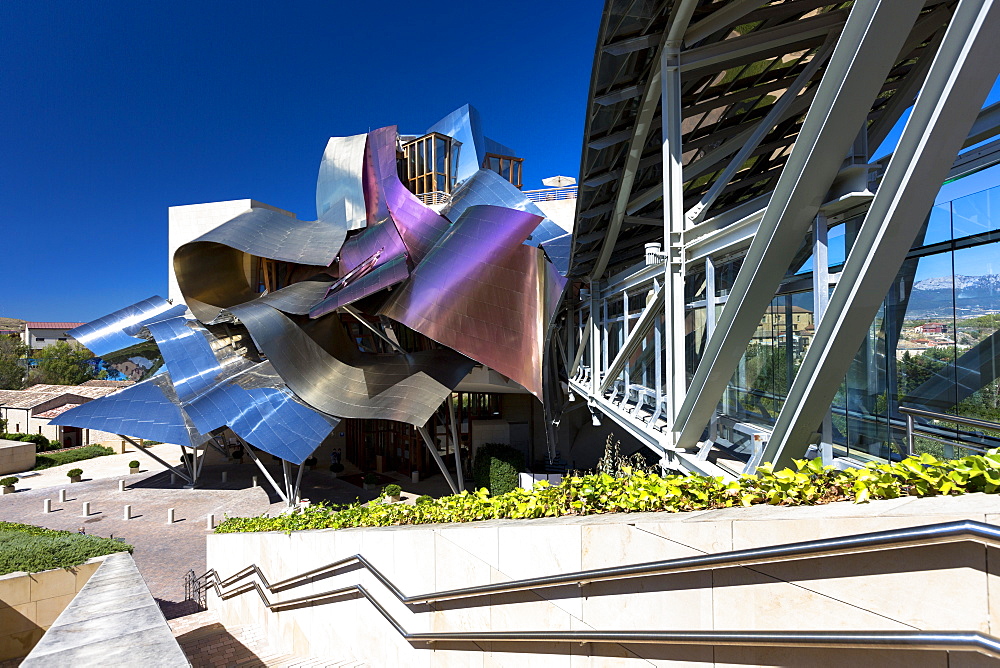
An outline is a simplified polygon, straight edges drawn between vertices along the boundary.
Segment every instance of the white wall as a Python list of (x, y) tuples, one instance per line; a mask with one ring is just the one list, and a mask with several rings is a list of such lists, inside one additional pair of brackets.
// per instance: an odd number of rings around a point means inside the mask
[[(290, 599), (360, 582), (409, 632), (571, 629), (617, 630), (965, 630), (1000, 635), (1000, 549), (968, 542), (928, 547), (598, 583), (407, 608), (363, 569), (343, 568), (337, 574), (271, 595), (271, 600)], [(655, 513), (364, 529), (209, 535), (207, 564), (225, 579), (253, 562), (260, 566), (271, 583), (360, 552), (407, 595), (594, 568), (682, 557), (964, 519), (1000, 523), (1000, 495), (977, 494), (950, 498), (898, 499), (862, 505), (847, 503), (798, 508), (760, 506), (688, 513)], [(223, 601), (211, 594), (209, 604), (225, 625), (260, 624), (274, 647), (303, 656), (352, 657), (373, 666), (566, 666), (815, 666), (944, 667), (996, 665), (977, 655), (926, 651), (880, 651), (636, 645), (550, 645), (510, 644), (410, 646), (365, 599), (348, 597), (275, 613), (266, 610), (254, 592)]]

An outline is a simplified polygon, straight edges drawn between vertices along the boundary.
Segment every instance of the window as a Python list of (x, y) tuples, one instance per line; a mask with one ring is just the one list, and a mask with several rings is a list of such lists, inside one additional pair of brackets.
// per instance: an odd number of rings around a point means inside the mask
[(403, 157), (400, 165), (401, 177), (407, 188), (415, 194), (428, 196), (421, 198), (428, 204), (440, 203), (429, 195), (433, 194), (450, 194), (455, 181), (455, 171), (459, 142), (439, 133), (432, 133), (402, 145)]
[(523, 158), (487, 153), (482, 166), (498, 173), (518, 188), (522, 188), (522, 170)]

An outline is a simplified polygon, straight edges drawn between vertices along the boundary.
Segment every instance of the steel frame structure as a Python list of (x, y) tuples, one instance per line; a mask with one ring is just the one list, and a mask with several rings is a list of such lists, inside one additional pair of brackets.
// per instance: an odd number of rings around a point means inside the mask
[[(710, 2), (706, 0), (665, 0), (653, 3), (607, 0), (596, 50), (582, 160), (577, 216), (568, 278), (577, 282), (579, 299), (566, 298), (556, 323), (558, 344), (570, 354), (568, 393), (552, 413), (572, 407), (572, 399), (585, 401), (598, 420), (605, 415), (660, 456), (662, 466), (728, 476), (753, 471), (762, 460), (785, 464), (814, 445), (830, 460), (830, 404), (925, 218), (941, 182), (998, 163), (1000, 142), (992, 142), (949, 161), (939, 159), (999, 134), (998, 106), (980, 109), (1000, 69), (1000, 53), (991, 37), (1000, 26), (1000, 12), (991, 0), (860, 0), (849, 5), (818, 0)], [(724, 393), (773, 298), (796, 287), (813, 290), (816, 334), (771, 431), (726, 415)], [(850, 218), (857, 238), (841, 271), (827, 270), (828, 230)], [(753, 438), (748, 460), (722, 466), (710, 453), (735, 430)], [(912, 105), (913, 110), (893, 157), (870, 163), (869, 156)], [(735, 280), (721, 291), (716, 267), (739, 256), (744, 259)], [(703, 348), (692, 352), (693, 308), (705, 312)], [(815, 271), (803, 288), (792, 274), (812, 255)]]

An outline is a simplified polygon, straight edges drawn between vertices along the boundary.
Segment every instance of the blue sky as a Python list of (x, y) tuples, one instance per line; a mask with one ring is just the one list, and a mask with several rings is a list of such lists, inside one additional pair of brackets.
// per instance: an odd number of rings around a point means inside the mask
[[(577, 176), (592, 58), (603, 0), (545, 3), (527, 1), (414, 3), (385, 0), (379, 3), (156, 0), (148, 2), (109, 0), (85, 3), (0, 0), (0, 224), (5, 242), (0, 287), (0, 315), (31, 320), (87, 321), (155, 294), (166, 295), (168, 206), (251, 197), (313, 219), (316, 170), (327, 139), (397, 123), (403, 132), (421, 132), (453, 109), (470, 102), (480, 110), (487, 133), (525, 157), (525, 188), (539, 188), (541, 178), (558, 174)], [(950, 185), (955, 197), (997, 183), (1000, 177), (992, 171)]]
[(86, 321), (166, 290), (168, 206), (251, 197), (313, 219), (316, 170), (327, 138), (397, 123), (403, 132), (420, 133), (445, 114), (468, 102), (479, 108), (488, 135), (515, 148), (525, 160), (525, 188), (541, 187), (541, 177), (578, 174), (587, 92), (603, 1), (543, 3), (514, 0), (475, 3), (182, 1), (39, 2), (35, 0), (0, 1), (0, 213), (5, 247), (0, 293), (0, 315), (31, 320)]

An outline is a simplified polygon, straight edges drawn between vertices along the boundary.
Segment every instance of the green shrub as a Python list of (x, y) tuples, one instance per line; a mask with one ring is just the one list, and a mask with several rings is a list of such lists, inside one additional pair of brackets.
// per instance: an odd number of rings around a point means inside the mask
[(432, 502), (435, 501), (433, 497), (429, 495), (421, 495), (416, 498), (415, 503), (420, 504)]
[(373, 485), (378, 484), (378, 476), (374, 473), (367, 473), (363, 479), (364, 484)]
[(140, 462), (137, 460), (133, 460), (129, 462), (129, 467), (132, 468), (140, 468)]
[(82, 447), (45, 455), (36, 455), (36, 462), (34, 470), (41, 470), (64, 464), (90, 459), (95, 457), (115, 454), (114, 450), (110, 448), (98, 445), (91, 445)]
[(88, 535), (81, 535), (66, 531), (59, 531), (15, 523), (0, 522), (0, 576), (16, 571), (35, 572), (57, 568), (68, 568), (79, 565), (92, 558), (123, 551), (133, 552), (133, 547), (123, 541)]
[(384, 495), (391, 497), (396, 497), (400, 495), (402, 491), (401, 487), (396, 484), (389, 484), (384, 489)]
[(13, 486), (20, 480), (16, 477), (10, 476), (12, 477), (5, 477), (0, 480), (0, 486)]
[(507, 445), (502, 444), (488, 443), (479, 447), (473, 465), (473, 477), (476, 489), (485, 488), (493, 495), (502, 495), (518, 487), (518, 474), (523, 465), (523, 453)]
[(728, 483), (721, 478), (696, 475), (659, 475), (638, 470), (627, 477), (616, 478), (606, 473), (566, 476), (555, 486), (541, 480), (530, 490), (517, 488), (505, 494), (491, 495), (484, 489), (411, 504), (383, 504), (330, 507), (319, 504), (278, 517), (228, 518), (215, 530), (219, 533), (250, 531), (290, 531), (307, 529), (364, 527), (584, 515), (619, 512), (689, 511), (761, 504), (780, 505), (815, 505), (845, 500), (861, 503), (874, 499), (952, 495), (975, 492), (1000, 493), (1000, 448), (985, 454), (944, 461), (927, 454), (897, 462), (878, 464), (842, 471), (823, 466), (820, 460), (796, 460), (795, 468), (776, 471), (769, 465), (760, 466), (757, 475), (745, 475)]
[(73, 469), (68, 470), (66, 474), (68, 477), (72, 477), (81, 476), (83, 472), (82, 469), (77, 468), (73, 468)]

